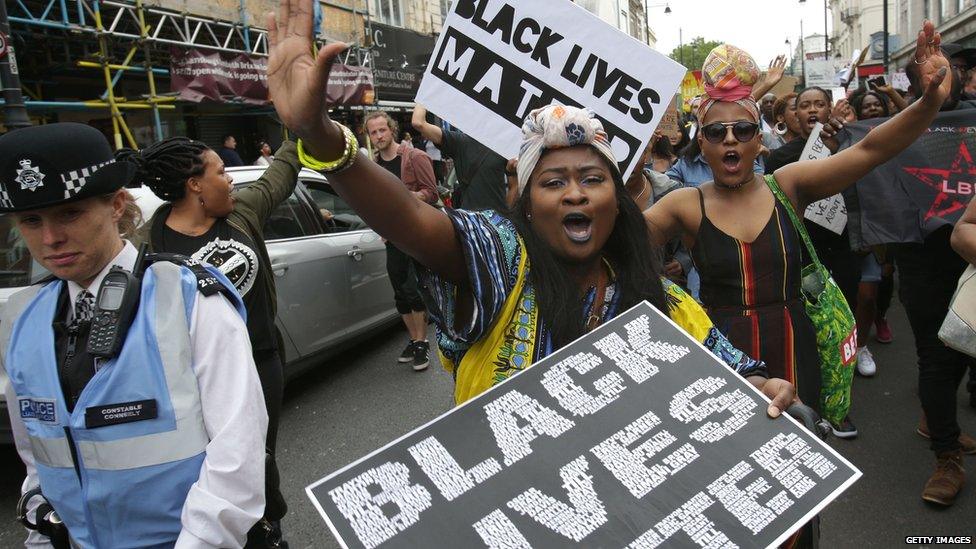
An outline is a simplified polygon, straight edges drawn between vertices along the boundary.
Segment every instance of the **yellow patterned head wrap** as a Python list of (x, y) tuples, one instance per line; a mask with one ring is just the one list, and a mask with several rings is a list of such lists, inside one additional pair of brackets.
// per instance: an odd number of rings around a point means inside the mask
[(705, 94), (697, 110), (698, 121), (702, 123), (708, 110), (718, 101), (734, 102), (743, 106), (752, 114), (755, 121), (759, 120), (759, 106), (751, 96), (752, 88), (759, 80), (761, 73), (755, 61), (746, 51), (729, 44), (724, 44), (713, 49), (704, 61), (702, 72)]

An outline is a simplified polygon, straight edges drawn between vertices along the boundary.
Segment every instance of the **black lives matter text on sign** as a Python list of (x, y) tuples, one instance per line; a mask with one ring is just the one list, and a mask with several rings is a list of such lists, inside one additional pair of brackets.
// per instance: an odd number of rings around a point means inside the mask
[[(561, 104), (580, 107), (584, 106), (524, 70), (454, 29), (447, 29), (445, 33), (446, 39), (441, 41), (439, 49), (433, 54), (434, 63), (431, 73), (486, 109), (503, 118), (517, 128), (521, 126), (527, 114), (537, 108), (556, 102)], [(633, 155), (640, 152), (641, 140), (637, 137), (629, 134), (605, 118), (597, 114), (611, 143), (623, 143), (618, 149), (628, 151), (628, 155), (617, 159), (622, 174), (633, 160)], [(498, 86), (491, 88), (484, 85), (484, 70), (467, 70), (468, 67), (498, 67)], [(656, 92), (650, 90), (657, 100)], [(459, 56), (458, 51), (465, 52)]]
[(307, 493), (344, 547), (459, 547), (518, 548), (615, 547), (636, 549), (713, 546), (765, 547), (779, 543), (861, 476), (852, 465), (789, 418), (770, 419), (766, 414), (768, 402), (751, 386), (645, 302), (500, 385), (307, 488)]
[(522, 123), (531, 110), (554, 103), (590, 108), (603, 123), (625, 178), (633, 170), (643, 149), (660, 120), (686, 69), (567, 0), (535, 0), (526, 3), (501, 0), (458, 0), (453, 3), (419, 89), (417, 101), (506, 158), (518, 156)]

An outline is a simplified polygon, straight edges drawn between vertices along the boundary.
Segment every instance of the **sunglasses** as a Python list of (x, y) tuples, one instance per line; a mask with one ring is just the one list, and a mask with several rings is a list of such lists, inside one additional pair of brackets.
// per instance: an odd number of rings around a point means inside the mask
[(716, 144), (721, 143), (727, 135), (728, 128), (732, 128), (732, 133), (736, 140), (740, 142), (747, 142), (753, 139), (756, 135), (759, 128), (759, 124), (746, 121), (739, 121), (737, 122), (717, 122), (706, 125), (702, 127), (702, 134), (705, 139), (711, 143)]

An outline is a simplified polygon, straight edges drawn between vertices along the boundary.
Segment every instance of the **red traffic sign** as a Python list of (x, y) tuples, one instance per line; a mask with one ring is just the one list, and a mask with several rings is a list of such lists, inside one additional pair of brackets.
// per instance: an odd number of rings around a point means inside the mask
[(7, 43), (7, 39), (6, 35), (2, 32), (0, 32), (0, 59), (6, 56), (8, 50)]

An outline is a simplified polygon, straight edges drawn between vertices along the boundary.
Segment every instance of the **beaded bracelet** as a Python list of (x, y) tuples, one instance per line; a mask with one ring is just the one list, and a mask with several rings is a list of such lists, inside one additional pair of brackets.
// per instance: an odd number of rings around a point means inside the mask
[(299, 139), (297, 147), (298, 156), (302, 165), (313, 170), (326, 174), (339, 172), (347, 169), (355, 163), (358, 151), (358, 142), (352, 131), (347, 127), (341, 124), (335, 123), (342, 131), (345, 144), (345, 148), (341, 157), (333, 161), (323, 162), (311, 156), (304, 148), (302, 140)]

